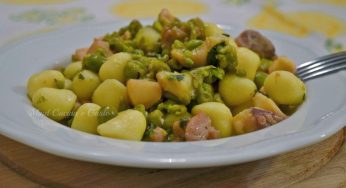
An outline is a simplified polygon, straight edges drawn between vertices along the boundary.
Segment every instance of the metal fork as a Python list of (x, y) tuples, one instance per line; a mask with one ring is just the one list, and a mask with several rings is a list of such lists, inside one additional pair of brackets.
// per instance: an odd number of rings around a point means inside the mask
[(305, 81), (318, 77), (336, 72), (343, 69), (346, 69), (346, 51), (341, 51), (343, 52), (339, 52), (324, 56), (318, 58), (314, 60), (306, 62), (302, 64), (297, 67), (296, 75), (301, 79)]

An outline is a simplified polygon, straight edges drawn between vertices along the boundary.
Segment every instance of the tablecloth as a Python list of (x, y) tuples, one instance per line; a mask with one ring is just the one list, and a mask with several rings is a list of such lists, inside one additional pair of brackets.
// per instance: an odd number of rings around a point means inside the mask
[(224, 24), (235, 25), (246, 28), (253, 28), (271, 30), (294, 36), (303, 40), (311, 38), (326, 49), (331, 52), (343, 50), (346, 45), (346, 0), (215, 0), (211, 1), (203, 0), (199, 1), (195, 0), (124, 0), (104, 0), (100, 1), (84, 0), (0, 0), (0, 47), (12, 43), (17, 42), (25, 38), (47, 32), (53, 31), (57, 29), (68, 25), (85, 23), (106, 22), (136, 19), (154, 19), (162, 8), (167, 8), (176, 15), (184, 18), (199, 17), (210, 22), (214, 22)]

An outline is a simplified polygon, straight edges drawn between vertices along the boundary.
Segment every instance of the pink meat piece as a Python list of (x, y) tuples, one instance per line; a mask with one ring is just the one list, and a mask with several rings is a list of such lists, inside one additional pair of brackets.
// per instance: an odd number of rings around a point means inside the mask
[(89, 48), (87, 52), (88, 54), (91, 53), (95, 52), (96, 50), (101, 48), (102, 49), (104, 50), (105, 54), (107, 57), (113, 54), (113, 52), (111, 50), (108, 42), (103, 41), (103, 38), (101, 37), (97, 38), (95, 38), (92, 44)]
[(185, 131), (185, 138), (187, 141), (191, 141), (204, 140), (218, 138), (219, 136), (219, 131), (215, 129), (215, 128), (211, 126), (211, 120), (206, 114), (202, 113), (198, 113), (198, 114), (192, 117), (187, 124)]
[(87, 53), (89, 49), (90, 48), (79, 48), (81, 49), (77, 49), (75, 52), (74, 56), (73, 56), (75, 60), (79, 61), (83, 60), (84, 57)]
[(269, 59), (273, 59), (276, 57), (275, 52), (275, 48), (272, 42), (267, 38), (260, 33), (254, 30), (246, 30), (241, 33), (240, 34), (235, 40), (238, 46), (243, 47), (249, 48), (260, 56)]
[(156, 127), (153, 131), (150, 136), (151, 141), (157, 142), (161, 142), (165, 140), (167, 135), (166, 133), (165, 135), (165, 130), (159, 127)]

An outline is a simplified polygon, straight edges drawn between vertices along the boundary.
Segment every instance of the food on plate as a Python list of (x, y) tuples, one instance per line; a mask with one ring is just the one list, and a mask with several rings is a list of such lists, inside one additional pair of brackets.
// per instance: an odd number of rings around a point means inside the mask
[(59, 121), (65, 118), (63, 117), (67, 115), (70, 113), (74, 106), (77, 99), (77, 97), (72, 91), (64, 89), (60, 89), (44, 87), (39, 89), (33, 94), (32, 99), (33, 106), (35, 107), (50, 118), (56, 121)]
[(129, 140), (162, 142), (181, 141), (196, 141), (230, 137), (247, 133), (275, 125), (292, 114), (292, 109), (297, 109), (305, 99), (307, 86), (295, 75), (296, 67), (293, 61), (285, 56), (276, 54), (274, 44), (266, 37), (257, 31), (245, 30), (236, 37), (232, 37), (216, 24), (205, 22), (199, 18), (193, 18), (186, 21), (182, 21), (163, 8), (152, 25), (144, 25), (135, 19), (127, 25), (116, 31), (95, 38), (89, 47), (78, 48), (72, 56), (72, 61), (62, 70), (45, 70), (30, 77), (27, 84), (27, 93), (34, 107), (51, 119), (77, 130), (106, 137)]

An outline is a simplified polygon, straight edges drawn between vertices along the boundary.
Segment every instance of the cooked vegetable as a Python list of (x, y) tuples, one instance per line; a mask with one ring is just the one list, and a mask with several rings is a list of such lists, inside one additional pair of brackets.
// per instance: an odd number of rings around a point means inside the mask
[(94, 72), (87, 70), (83, 70), (75, 76), (72, 82), (72, 91), (77, 95), (78, 99), (83, 100), (89, 100), (91, 97), (94, 91), (100, 83), (100, 81), (98, 77)]
[(170, 130), (175, 122), (177, 121), (181, 121), (182, 120), (190, 117), (190, 115), (185, 105), (178, 104), (173, 101), (168, 100), (162, 103), (161, 103), (157, 106), (157, 110), (156, 110), (149, 114), (149, 120), (153, 120), (154, 125), (163, 127), (164, 128), (168, 130)]
[(202, 83), (196, 90), (196, 100), (198, 104), (204, 103), (206, 102), (210, 102), (214, 101), (214, 90), (211, 84)]
[(106, 80), (100, 84), (94, 92), (92, 98), (92, 102), (101, 106), (111, 106), (115, 107), (115, 109), (119, 111), (120, 106), (124, 104), (128, 103), (127, 92), (127, 87), (117, 80), (113, 79), (108, 79)]
[(98, 119), (98, 115), (101, 108), (99, 105), (92, 103), (85, 103), (79, 107), (73, 119), (72, 123), (71, 128), (74, 129), (85, 132), (93, 134), (97, 134), (97, 127), (99, 124)]
[(151, 125), (152, 124), (156, 127), (161, 127), (163, 125), (164, 119), (164, 114), (159, 110), (157, 109), (153, 111), (148, 114), (148, 119), (150, 123), (151, 121)]
[(54, 120), (57, 121), (63, 120), (66, 116), (68, 116), (70, 112), (73, 108), (77, 98), (75, 94), (71, 91), (63, 89), (49, 88), (39, 88), (34, 94), (32, 98), (32, 102), (34, 107), (35, 107), (45, 115)]
[(140, 112), (136, 110), (129, 109), (119, 113), (116, 117), (98, 126), (97, 131), (101, 136), (109, 137), (114, 138), (130, 140), (137, 140), (137, 141), (141, 140), (145, 131), (146, 127), (146, 119), (144, 115)]
[(267, 73), (261, 71), (257, 71), (255, 76), (254, 83), (256, 84), (257, 88), (261, 88), (263, 86), (264, 82), (268, 75)]
[[(167, 9), (163, 9), (152, 25), (142, 25), (138, 20), (134, 20), (124, 27), (105, 35), (94, 38), (90, 47), (77, 49), (72, 58), (72, 62), (66, 66), (49, 70), (33, 75), (28, 81), (27, 89), (28, 95), (35, 107), (52, 119), (75, 129), (112, 138), (161, 142), (206, 140), (246, 133), (273, 125), (286, 118), (294, 112), (304, 100), (306, 91), (305, 84), (294, 75), (296, 68), (293, 61), (284, 56), (277, 56), (272, 42), (257, 31), (247, 30), (241, 33), (235, 40), (218, 25), (204, 22), (199, 17), (183, 21), (171, 14)], [(66, 115), (54, 115), (50, 111), (57, 111)]]
[(207, 37), (205, 41), (199, 46), (191, 51), (187, 49), (181, 48), (175, 48), (171, 51), (171, 55), (173, 59), (177, 60), (182, 66), (190, 68), (191, 67), (199, 67), (204, 66), (206, 65), (208, 61), (207, 60), (208, 52), (216, 45), (226, 41), (224, 36), (212, 36), (211, 37)]
[(123, 71), (124, 77), (126, 81), (130, 79), (142, 79), (146, 77), (148, 70), (148, 69), (147, 65), (143, 62), (136, 60), (131, 60), (126, 63), (126, 64)]
[(237, 76), (235, 75), (226, 75), (223, 80), (220, 81), (219, 86), (219, 91), (222, 98), (226, 105), (231, 106), (235, 105), (239, 105), (248, 101), (252, 99), (252, 98), (255, 94), (256, 90), (256, 86), (253, 81), (250, 80), (246, 78)]
[(58, 71), (54, 70), (46, 70), (39, 73), (32, 75), (29, 79), (27, 85), (27, 92), (30, 98), (32, 97), (35, 92), (39, 89), (44, 87), (53, 88), (60, 88), (58, 89), (64, 88), (65, 79), (62, 73)]
[(238, 64), (237, 54), (236, 47), (234, 44), (230, 43), (231, 39), (224, 38), (224, 41), (216, 45), (208, 52), (207, 61), (211, 64), (225, 70), (227, 72), (231, 72), (231, 73), (235, 72), (237, 64)]
[(193, 69), (190, 72), (191, 75), (193, 80), (193, 86), (194, 88), (198, 88), (203, 83), (211, 84), (218, 80), (222, 80), (223, 79), (225, 74), (223, 70), (214, 66), (208, 65), (210, 66), (205, 66)]
[(216, 130), (220, 131), (220, 136), (223, 137), (227, 137), (232, 135), (232, 121), (233, 117), (231, 112), (229, 108), (223, 104), (222, 103), (212, 102), (208, 102), (206, 103), (200, 104), (193, 107), (192, 112), (193, 116), (201, 112), (206, 114), (211, 120), (211, 124)]
[(84, 58), (82, 62), (84, 70), (85, 69), (90, 70), (96, 73), (98, 73), (100, 68), (102, 65), (106, 60), (106, 55), (104, 51), (102, 50), (98, 50), (90, 54), (87, 54)]

